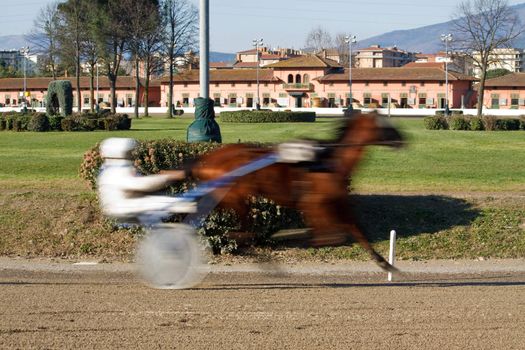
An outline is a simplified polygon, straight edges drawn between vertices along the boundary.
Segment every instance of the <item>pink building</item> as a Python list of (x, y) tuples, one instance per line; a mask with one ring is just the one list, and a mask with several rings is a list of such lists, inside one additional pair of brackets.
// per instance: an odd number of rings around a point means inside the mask
[[(19, 106), (22, 99), (24, 88), (24, 78), (8, 78), (6, 79), (0, 79), (0, 105), (8, 107), (13, 106)], [(43, 107), (44, 105), (48, 86), (53, 78), (42, 77), (38, 78), (26, 78), (26, 91), (27, 99), (32, 107)], [(130, 107), (135, 105), (135, 79), (127, 76), (122, 76), (117, 79), (117, 102), (119, 107)], [(102, 103), (110, 104), (110, 91), (109, 80), (105, 77), (99, 77), (98, 84), (99, 88), (98, 101)], [(90, 77), (81, 77), (82, 109), (90, 108)], [(150, 107), (159, 106), (160, 96), (160, 81), (151, 81), (148, 98)], [(76, 104), (75, 78), (58, 78), (62, 80), (70, 80), (73, 86), (74, 108)], [(144, 96), (144, 88), (140, 87), (141, 104), (143, 104)], [(97, 84), (95, 80), (95, 89)]]
[(486, 81), (485, 88), (484, 101), (483, 103), (485, 107), (495, 109), (525, 109), (525, 73), (514, 73), (491, 79)]
[[(349, 72), (335, 61), (312, 55), (308, 55), (279, 62), (259, 70), (260, 94), (262, 105), (266, 107), (347, 107), (349, 103)], [(352, 70), (352, 90), (354, 107), (387, 107), (389, 99), (392, 107), (409, 108), (444, 108), (446, 95), (445, 72), (442, 68), (373, 68)], [(216, 102), (216, 106), (253, 108), (257, 92), (256, 69), (233, 70), (215, 70), (210, 72), (210, 95)], [(474, 78), (457, 73), (448, 72), (450, 108), (470, 107), (475, 93), (472, 88)], [(179, 106), (192, 106), (195, 98), (199, 97), (199, 71), (186, 71), (175, 78), (174, 101)], [(167, 106), (168, 79), (164, 78), (161, 84), (162, 106)]]

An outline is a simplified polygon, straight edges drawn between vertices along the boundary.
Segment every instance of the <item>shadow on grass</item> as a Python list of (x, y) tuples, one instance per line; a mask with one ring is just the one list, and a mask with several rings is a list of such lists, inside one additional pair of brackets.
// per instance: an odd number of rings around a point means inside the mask
[(163, 129), (155, 128), (134, 128), (129, 130), (129, 131), (134, 132), (142, 132), (159, 131), (184, 131), (187, 129), (185, 128), (161, 128)]
[(461, 199), (435, 195), (419, 196), (375, 195), (355, 195), (350, 198), (359, 221), (367, 233), (370, 241), (374, 242), (389, 239), (390, 230), (396, 230), (398, 237), (407, 237), (427, 233), (432, 234), (458, 226), (468, 226), (481, 214), (469, 202)]

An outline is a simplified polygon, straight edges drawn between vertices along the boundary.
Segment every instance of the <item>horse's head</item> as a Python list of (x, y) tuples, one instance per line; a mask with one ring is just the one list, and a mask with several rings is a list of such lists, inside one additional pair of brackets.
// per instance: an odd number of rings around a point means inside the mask
[(380, 116), (376, 113), (366, 114), (358, 113), (352, 117), (348, 122), (348, 128), (346, 128), (346, 132), (341, 135), (341, 143), (351, 143), (361, 145), (383, 145), (398, 148), (404, 145), (404, 141), (402, 136), (389, 120), (384, 117)]

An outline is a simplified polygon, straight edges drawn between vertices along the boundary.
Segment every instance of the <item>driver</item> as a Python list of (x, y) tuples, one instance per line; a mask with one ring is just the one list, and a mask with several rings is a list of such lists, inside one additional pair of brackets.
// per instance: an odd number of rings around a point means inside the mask
[(105, 214), (117, 219), (126, 219), (133, 218), (148, 212), (191, 213), (196, 212), (196, 203), (182, 198), (151, 194), (165, 188), (171, 183), (185, 179), (185, 172), (181, 170), (167, 172), (163, 174), (144, 176), (139, 175), (132, 162), (131, 153), (137, 144), (136, 140), (128, 138), (110, 138), (103, 141), (100, 148), (101, 155), (104, 160), (102, 171), (98, 179), (98, 190), (102, 209)]

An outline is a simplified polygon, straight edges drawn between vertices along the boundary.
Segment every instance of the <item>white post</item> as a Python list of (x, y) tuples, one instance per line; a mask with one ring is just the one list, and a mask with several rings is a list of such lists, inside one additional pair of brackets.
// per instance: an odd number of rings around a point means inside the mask
[(202, 98), (209, 99), (209, 0), (201, 0), (200, 3), (200, 94)]
[[(390, 246), (389, 259), (389, 263), (393, 266), (394, 266), (395, 260), (395, 252), (396, 236), (396, 232), (395, 230), (391, 230), (390, 235)], [(392, 272), (389, 272), (388, 275), (388, 281), (391, 282), (393, 278)]]

